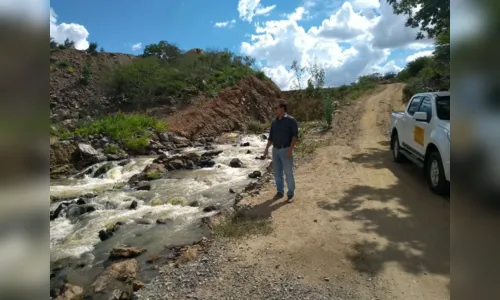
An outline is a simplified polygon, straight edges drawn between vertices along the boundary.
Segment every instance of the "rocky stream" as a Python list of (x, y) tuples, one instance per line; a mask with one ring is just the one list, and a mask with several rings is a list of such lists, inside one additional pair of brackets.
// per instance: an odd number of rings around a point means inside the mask
[(180, 255), (187, 245), (203, 244), (209, 233), (207, 226), (203, 226), (204, 220), (233, 205), (244, 189), (258, 179), (269, 164), (269, 160), (261, 160), (261, 155), (266, 143), (265, 136), (233, 133), (221, 136), (208, 143), (186, 145), (174, 152), (162, 151), (160, 155), (147, 155), (112, 161), (101, 161), (91, 165), (72, 176), (52, 180), (50, 188), (51, 208), (50, 223), (51, 285), (51, 299), (133, 299), (133, 292), (158, 274), (158, 264), (164, 264)]

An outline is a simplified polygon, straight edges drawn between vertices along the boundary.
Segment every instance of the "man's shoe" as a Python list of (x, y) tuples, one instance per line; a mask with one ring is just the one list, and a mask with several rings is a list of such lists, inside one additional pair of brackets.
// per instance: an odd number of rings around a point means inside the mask
[(277, 200), (282, 198), (284, 197), (283, 193), (278, 192), (278, 194), (277, 192), (273, 198), (273, 200)]
[(291, 197), (290, 194), (287, 198), (287, 202), (289, 203), (293, 203), (294, 201), (294, 196), (292, 195)]

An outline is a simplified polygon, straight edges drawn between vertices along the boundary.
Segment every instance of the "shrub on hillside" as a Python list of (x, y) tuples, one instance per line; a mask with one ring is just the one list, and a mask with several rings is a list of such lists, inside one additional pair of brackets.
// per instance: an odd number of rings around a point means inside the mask
[(328, 128), (331, 128), (333, 120), (334, 105), (332, 99), (331, 99), (328, 97), (324, 97), (323, 100), (323, 105), (324, 119)]
[(86, 64), (83, 69), (82, 75), (81, 82), (83, 85), (88, 85), (90, 82), (92, 74), (91, 67), (89, 64)]
[(63, 48), (70, 48), (70, 49), (74, 48), (75, 44), (74, 41), (72, 41), (67, 38), (64, 42), (63, 46), (65, 47)]
[(86, 51), (88, 52), (86, 53), (95, 54), (93, 55), (97, 54), (98, 43), (96, 42), (91, 42), (89, 45), (89, 46)]
[(256, 77), (260, 79), (261, 80), (265, 81), (269, 80), (269, 79), (266, 74), (262, 71), (257, 71), (256, 73)]
[(146, 106), (161, 98), (172, 97), (180, 99), (188, 99), (198, 94), (214, 95), (222, 89), (236, 84), (244, 78), (256, 72), (249, 67), (254, 62), (251, 58), (237, 56), (226, 50), (221, 51), (211, 50), (200, 53), (192, 53), (184, 56), (174, 45), (161, 43), (147, 46), (143, 57), (136, 59), (133, 63), (121, 66), (108, 76), (107, 86), (112, 96), (125, 96), (130, 102), (140, 106)]

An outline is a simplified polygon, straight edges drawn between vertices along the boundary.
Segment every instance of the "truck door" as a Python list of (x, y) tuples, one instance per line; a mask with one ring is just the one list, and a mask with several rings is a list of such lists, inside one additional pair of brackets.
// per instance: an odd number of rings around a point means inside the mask
[(411, 99), (409, 104), (404, 114), (403, 119), (403, 132), (399, 136), (400, 141), (403, 147), (413, 152), (413, 145), (414, 123), (413, 116), (420, 106), (423, 96), (416, 96)]
[(432, 104), (431, 100), (429, 96), (423, 96), (420, 106), (417, 111), (427, 113), (427, 121), (418, 121), (412, 118), (413, 135), (410, 144), (415, 151), (421, 156), (425, 156), (425, 148), (428, 142), (429, 136), (432, 129), (430, 125), (432, 118)]

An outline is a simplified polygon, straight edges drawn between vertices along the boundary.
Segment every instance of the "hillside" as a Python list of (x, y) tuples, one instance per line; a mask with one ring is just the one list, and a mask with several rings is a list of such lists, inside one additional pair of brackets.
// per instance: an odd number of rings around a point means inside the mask
[[(84, 51), (80, 51), (73, 49), (57, 49), (50, 52), (50, 116), (52, 123), (61, 123), (67, 125), (75, 125), (77, 120), (87, 115), (94, 116), (104, 111), (112, 110), (115, 104), (107, 93), (103, 82), (107, 74), (119, 66), (131, 63), (136, 57), (132, 55), (116, 53), (99, 53), (91, 54)], [(88, 83), (84, 82), (86, 77), (88, 76)], [(85, 73), (90, 71), (90, 75), (85, 75)]]
[[(256, 80), (270, 83), (269, 87), (275, 91), (280, 91), (265, 74), (253, 69), (254, 60), (249, 57), (240, 57), (228, 51), (194, 49), (184, 51), (169, 43), (162, 41), (157, 44), (148, 45), (140, 56), (126, 54), (91, 51), (80, 51), (67, 47), (52, 47), (50, 53), (50, 95), (51, 123), (71, 130), (90, 118), (98, 118), (117, 111), (128, 112), (144, 112), (158, 116), (167, 116), (202, 102), (215, 99), (224, 89), (236, 86), (241, 80), (254, 75)], [(247, 89), (256, 85), (247, 85)]]
[[(237, 130), (246, 130), (250, 123), (266, 124), (272, 116), (272, 103), (281, 97), (281, 91), (265, 74), (252, 68), (253, 60), (248, 57), (239, 57), (228, 51), (192, 49), (185, 52), (165, 42), (146, 46), (142, 56), (91, 51), (80, 51), (66, 47), (51, 48), (50, 64), (51, 175), (56, 177), (77, 171), (97, 162), (123, 159), (130, 155), (158, 154), (177, 148), (172, 139), (185, 146), (186, 141), (179, 141), (178, 136), (189, 138), (188, 144), (201, 137), (215, 137), (222, 133)], [(170, 138), (165, 137), (165, 131)]]

